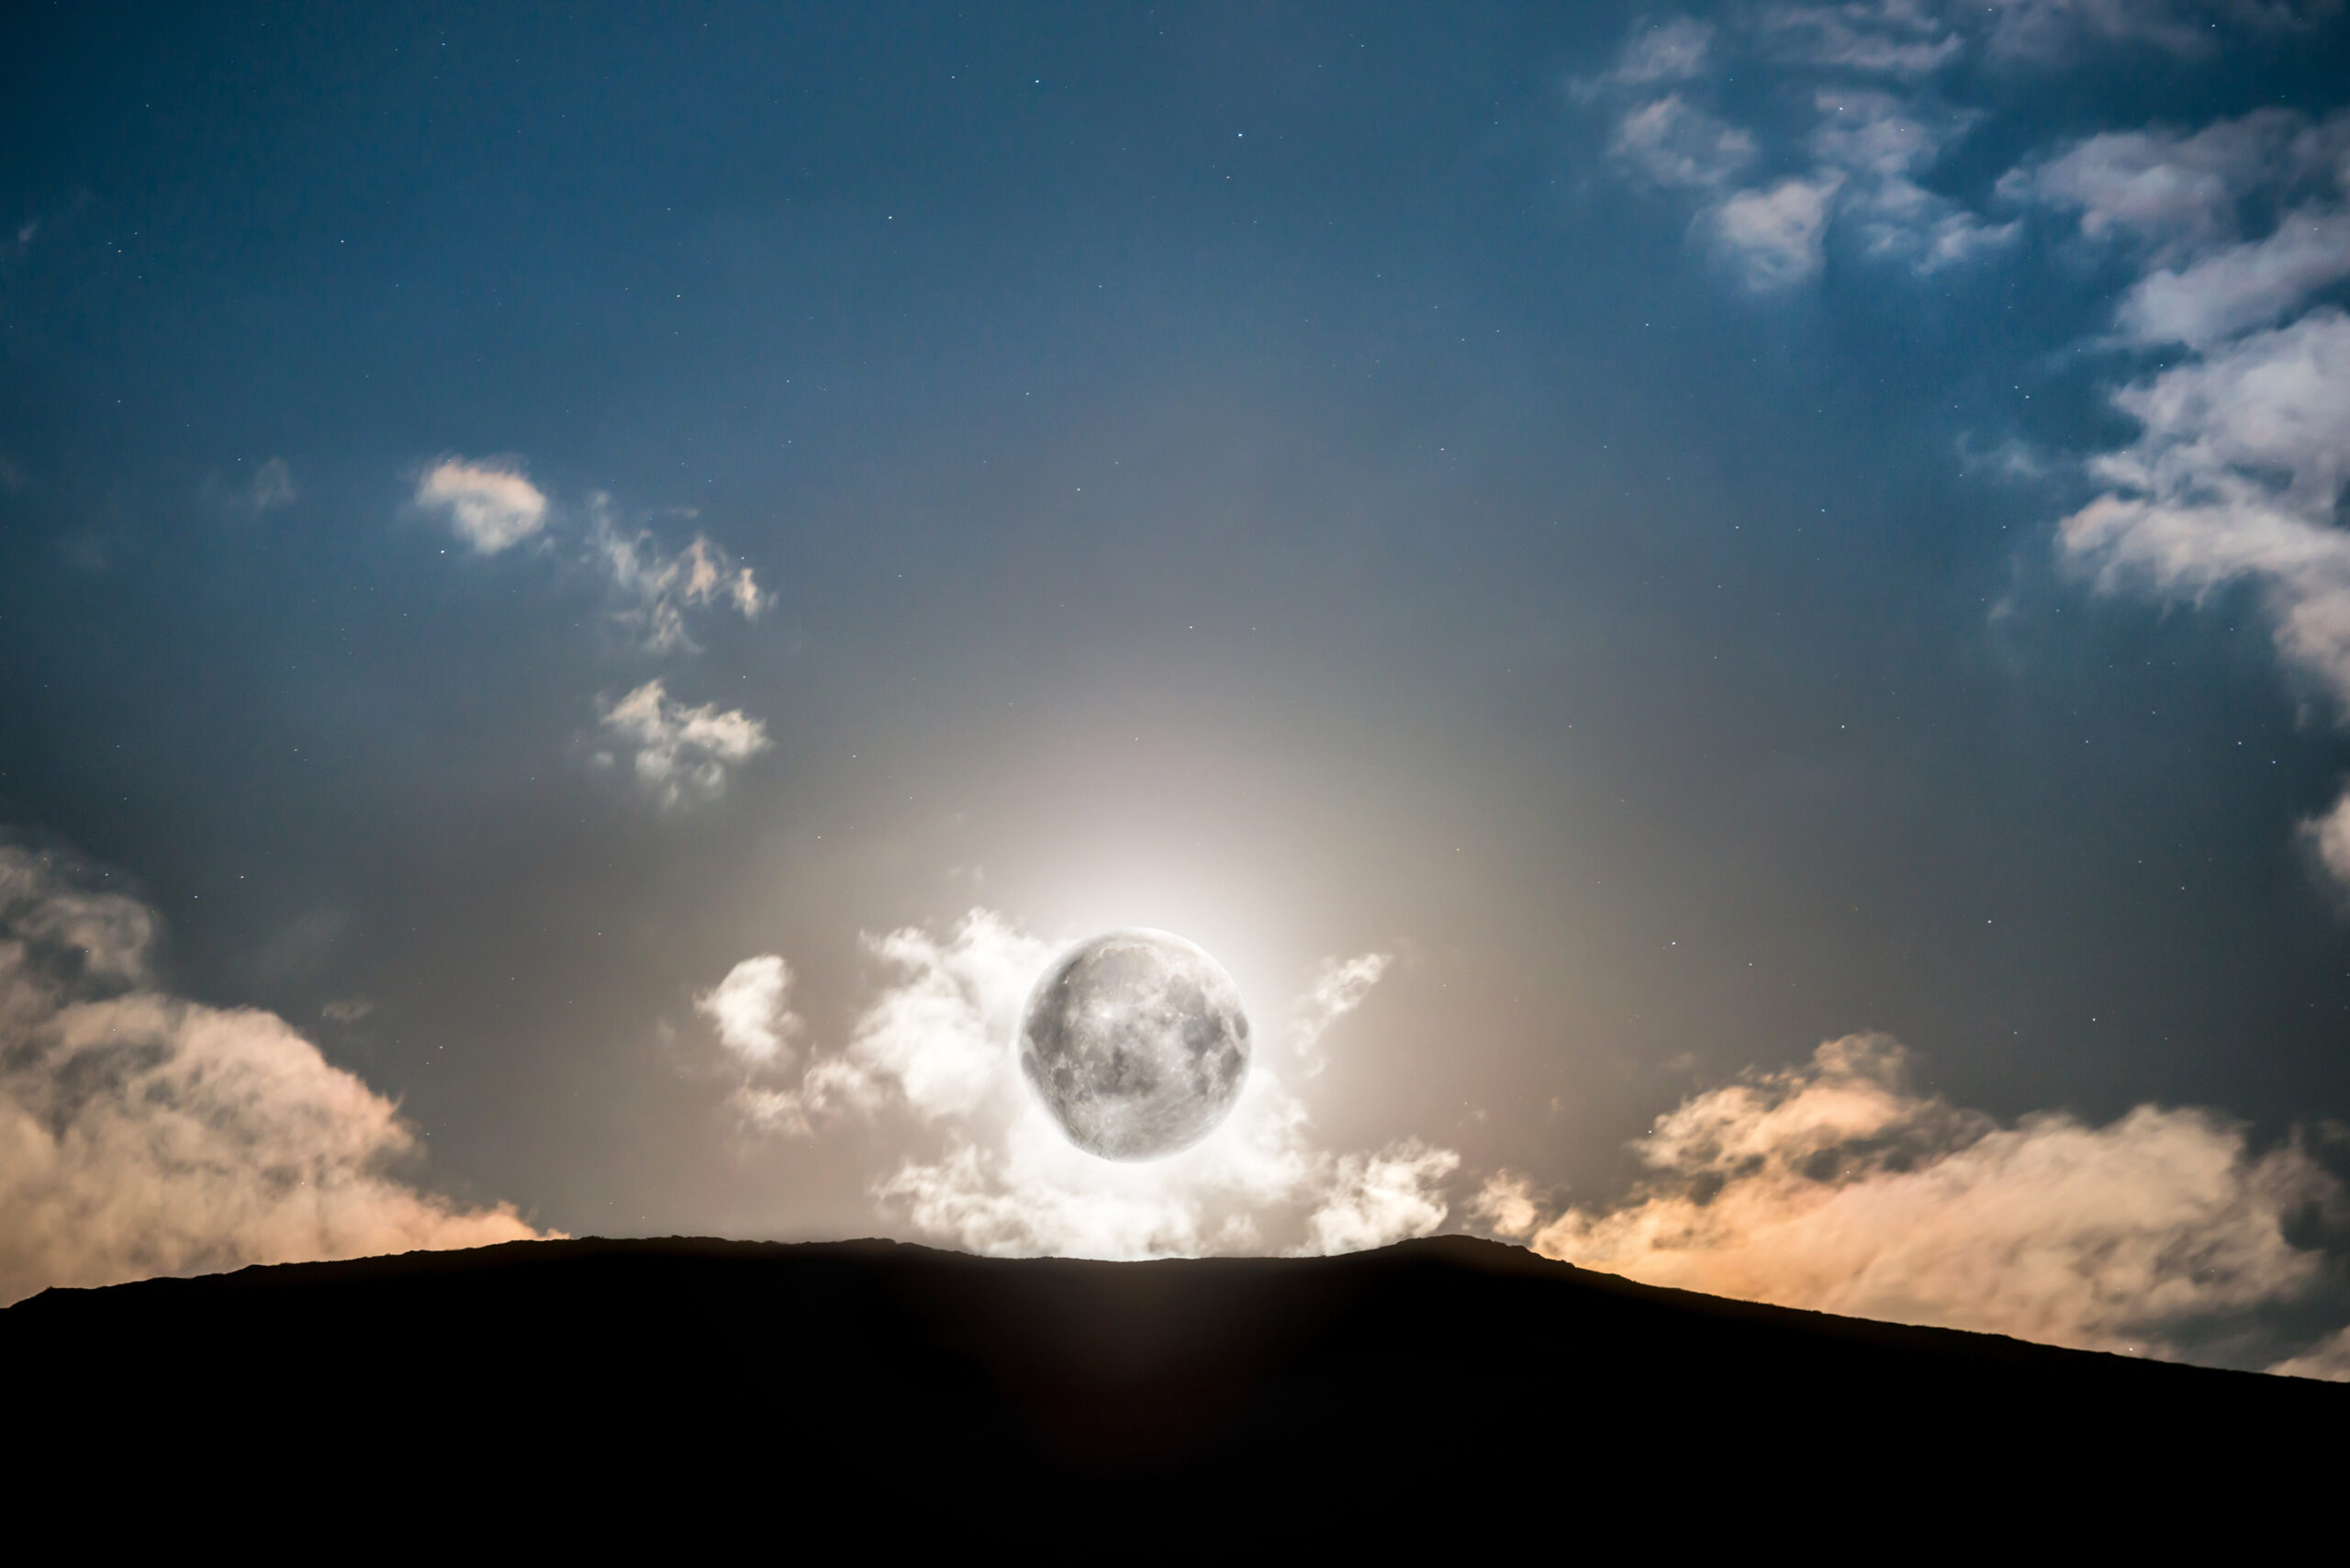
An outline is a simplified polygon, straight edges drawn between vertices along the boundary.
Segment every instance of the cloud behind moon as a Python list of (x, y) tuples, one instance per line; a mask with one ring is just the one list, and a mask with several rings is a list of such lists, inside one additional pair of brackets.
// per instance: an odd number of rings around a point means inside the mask
[[(1214, 1133), (1157, 1160), (1102, 1159), (1075, 1145), (1024, 1077), (1015, 1040), (1027, 1000), (1062, 946), (1038, 938), (999, 913), (976, 908), (945, 933), (913, 926), (864, 939), (888, 977), (859, 1011), (843, 1048), (814, 1051), (803, 1065), (749, 1070), (729, 1102), (742, 1129), (752, 1136), (857, 1140), (881, 1156), (866, 1184), (878, 1215), (928, 1238), (987, 1254), (1142, 1258), (1232, 1252), (1320, 1253), (1367, 1248), (1441, 1229), (1451, 1211), (1444, 1184), (1460, 1164), (1457, 1151), (1409, 1137), (1362, 1151), (1331, 1150), (1316, 1137), (1311, 1107), (1270, 1059), (1254, 1058)], [(1388, 962), (1382, 954), (1326, 962), (1310, 986), (1274, 1019), (1292, 1030), (1308, 1025), (1318, 1040), (1365, 1001)], [(790, 998), (779, 991), (769, 1010), (788, 1009)]]

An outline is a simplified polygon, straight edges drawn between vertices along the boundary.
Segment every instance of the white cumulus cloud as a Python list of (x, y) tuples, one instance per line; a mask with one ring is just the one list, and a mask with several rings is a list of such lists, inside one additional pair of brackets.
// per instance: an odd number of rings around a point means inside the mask
[[(840, 1124), (896, 1126), (907, 1136), (869, 1188), (878, 1205), (927, 1236), (979, 1252), (1129, 1258), (1218, 1252), (1324, 1251), (1375, 1246), (1440, 1228), (1449, 1209), (1444, 1185), (1460, 1163), (1455, 1153), (1409, 1138), (1373, 1151), (1338, 1153), (1318, 1147), (1307, 1108), (1262, 1051), (1227, 1121), (1199, 1144), (1160, 1161), (1104, 1161), (1072, 1146), (1029, 1088), (1018, 1067), (1013, 1036), (1031, 986), (1058, 948), (991, 911), (974, 909), (945, 934), (912, 927), (867, 939), (867, 951), (890, 978), (859, 1014), (844, 1048), (814, 1057), (794, 1080), (775, 1073), (735, 1092), (732, 1105), (749, 1128), (813, 1137)], [(1360, 1002), (1386, 961), (1370, 957), (1326, 965), (1291, 1025), (1316, 1033)]]
[[(2116, 401), (2143, 423), (2139, 442), (2093, 461), (2090, 472), (2112, 487), (2059, 525), (2059, 549), (2101, 588), (2192, 602), (2232, 582), (2250, 585), (2266, 604), (2277, 649), (2288, 666), (2315, 679), (2343, 711), (2350, 712), (2350, 535), (2333, 523), (2333, 510), (2350, 474), (2350, 316), (2324, 308), (2278, 330), (2258, 332), (2122, 390)], [(2350, 884), (2350, 855), (2344, 852), (2343, 803), (2311, 829), (2322, 865)]]
[(744, 1066), (755, 1069), (777, 1068), (789, 1060), (791, 1041), (800, 1030), (801, 1021), (787, 1005), (793, 976), (780, 956), (765, 955), (741, 960), (712, 990), (695, 998), (695, 1009), (712, 1021), (722, 1045)]
[[(1783, 293), (1820, 275), (1830, 229), (1846, 220), (1866, 256), (1901, 262), (1924, 274), (1968, 262), (2017, 238), (2020, 221), (1994, 223), (1921, 183), (1921, 177), (1980, 117), (1950, 109), (1907, 78), (1937, 72), (1959, 52), (1959, 35), (1918, 6), (1897, 4), (1767, 8), (1740, 39), (1820, 77), (1810, 94), (1810, 130), (1771, 146), (1753, 129), (1728, 122), (1697, 104), (1710, 84), (1693, 80), (1661, 95), (1627, 93), (1621, 71), (1590, 84), (1584, 96), (1606, 94), (1621, 105), (1606, 150), (1614, 164), (1650, 185), (1701, 193), (1694, 230), (1758, 295)], [(1722, 195), (1723, 188), (1755, 164), (1798, 165), (1803, 170)], [(1876, 77), (1880, 85), (1862, 86), (1850, 80), (1855, 70)]]
[(1326, 1195), (1308, 1218), (1304, 1253), (1332, 1254), (1373, 1249), (1401, 1238), (1432, 1234), (1443, 1225), (1449, 1210), (1441, 1195), (1442, 1184), (1461, 1163), (1457, 1152), (1408, 1139), (1373, 1154), (1348, 1154), (1339, 1157), (1332, 1169)]
[(670, 699), (661, 679), (642, 685), (605, 710), (599, 726), (630, 758), (630, 769), (642, 787), (666, 809), (711, 801), (722, 793), (731, 769), (771, 746), (763, 722), (737, 710), (721, 710), (715, 703), (689, 706)]
[(898, 977), (860, 1013), (845, 1050), (812, 1061), (795, 1086), (752, 1086), (736, 1095), (735, 1103), (749, 1122), (767, 1130), (806, 1134), (826, 1120), (850, 1115), (868, 1117), (887, 1104), (899, 1103), (925, 1124), (950, 1120), (978, 1114), (1005, 1089), (1003, 1059), (1028, 989), (1054, 949), (989, 910), (974, 909), (945, 937), (914, 926), (863, 939), (867, 953)]
[[(1682, 18), (1638, 28), (1610, 71), (1575, 84), (1575, 97), (1608, 105), (1615, 117), (1607, 149), (1616, 165), (1650, 185), (1705, 193), (1698, 230), (1722, 245), (1750, 286), (1769, 294), (1818, 275), (1817, 239), (1848, 214), (1864, 253), (1930, 273), (1976, 260), (2014, 241), (2021, 229), (1927, 185), (1925, 174), (1982, 116), (1947, 101), (1959, 62), (1971, 57), (1995, 66), (2069, 57), (2083, 48), (2151, 42), (2177, 50), (2217, 45), (2212, 19), (2263, 28), (2298, 25), (2296, 6), (2262, 1), (2010, 0), (1976, 8), (1939, 0), (1849, 0), (1834, 5), (1774, 4), (1723, 12), (1718, 27)], [(2338, 183), (2350, 137), (2350, 114), (2318, 123), (2282, 108), (2259, 111), (2188, 134), (2160, 127), (2099, 134), (2013, 171), (1997, 191), (2005, 202), (2034, 201), (2076, 211), (2084, 236), (2127, 235), (2154, 248), (2157, 259), (2233, 237), (2239, 197), (2257, 184), (2287, 209), (2300, 191)], [(1764, 73), (1795, 89), (1810, 83), (1814, 106), (1807, 135), (1765, 109), (1756, 126), (1729, 123), (1705, 105), (1727, 98), (1726, 84)], [(2246, 268), (2271, 273), (2317, 268), (2315, 241), (2298, 252), (2246, 258)], [(1717, 189), (1751, 164), (1777, 174), (1722, 200)]]
[(2324, 308), (2280, 329), (2259, 332), (2123, 388), (2114, 400), (2142, 426), (2136, 442), (2095, 459), (2089, 470), (2111, 487), (2063, 522), (2059, 536), (2062, 548), (2107, 588), (2131, 587), (2160, 597), (2196, 599), (2230, 581), (2249, 580), (2264, 588), (2277, 613), (2279, 644), (2288, 658), (2350, 701), (2350, 537), (2333, 525), (2333, 510), (2350, 472), (2350, 316)]
[(412, 500), (419, 509), (442, 515), (457, 536), (482, 554), (498, 554), (538, 534), (547, 524), (549, 509), (546, 496), (530, 480), (517, 460), (499, 458), (474, 460), (453, 456), (443, 458), (427, 469), (418, 482)]
[(1517, 1240), (1531, 1237), (1543, 1224), (1546, 1217), (1530, 1181), (1522, 1174), (1502, 1170), (1490, 1176), (1467, 1206), (1467, 1213), (1496, 1235)]
[[(2350, 113), (2316, 123), (2285, 110), (2266, 110), (2188, 134), (2159, 130), (2093, 138), (2037, 166), (2016, 171), (2002, 186), (2080, 216), (2083, 235), (2133, 243), (2144, 269), (2116, 311), (2121, 342), (2188, 352), (2117, 389), (2112, 401), (2140, 427), (2136, 441), (2088, 461), (2102, 491), (2058, 526), (2060, 556), (2101, 590), (2194, 603), (2232, 584), (2250, 588), (2266, 606), (2280, 656), (2350, 717), (2350, 538), (2336, 515), (2350, 475), (2350, 317), (2322, 295), (2350, 274)], [(2320, 861), (2350, 882), (2343, 823), (2348, 796), (2306, 827)], [(2242, 239), (2247, 216), (2291, 200), (2266, 235)]]
[(2245, 196), (2259, 193), (2291, 207), (2313, 193), (2342, 187), (2342, 162), (2350, 150), (2350, 112), (2338, 112), (2321, 123), (2288, 110), (2272, 108), (2214, 123), (2192, 133), (2157, 127), (2095, 135), (2013, 171), (1999, 182), (2003, 195), (2078, 213), (2078, 232), (2090, 241), (2124, 240), (2144, 246), (2157, 262), (2233, 241), (2241, 233), (2241, 207)]
[(2344, 791), (2328, 810), (2305, 823), (2302, 828), (2321, 866), (2344, 886), (2350, 886), (2350, 791)]
[(2148, 346), (2177, 342), (2200, 351), (2254, 328), (2270, 325), (2315, 293), (2350, 274), (2350, 213), (2340, 210), (2295, 212), (2265, 239), (2223, 248), (2179, 267), (2151, 272), (2132, 287), (2117, 313), (2125, 337)]
[(1705, 214), (1704, 221), (1718, 251), (1751, 289), (1758, 293), (1777, 292), (1808, 281), (1819, 274), (1824, 257), (1822, 239), (1830, 218), (1831, 201), (1845, 182), (1842, 173), (1826, 169), (1806, 178), (1788, 177), (1769, 188), (1741, 191)]
[(156, 1275), (222, 1271), (251, 1264), (481, 1245), (540, 1235), (508, 1205), (471, 1208), (423, 1191), (401, 1174), (417, 1148), (395, 1104), (334, 1065), (283, 1019), (263, 1011), (206, 1007), (155, 989), (146, 959), (158, 924), (151, 911), (130, 898), (96, 890), (57, 858), (0, 845), (0, 1305), (52, 1285), (91, 1286)]

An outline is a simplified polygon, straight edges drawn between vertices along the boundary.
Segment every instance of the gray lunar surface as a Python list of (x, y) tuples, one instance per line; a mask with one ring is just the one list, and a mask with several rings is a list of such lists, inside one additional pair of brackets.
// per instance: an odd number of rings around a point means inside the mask
[(1104, 1159), (1138, 1162), (1165, 1157), (1197, 1142), (1225, 1119), (1243, 1085), (1251, 1056), (1249, 1024), (1236, 985), (1218, 963), (1196, 945), (1169, 932), (1136, 928), (1094, 936), (1062, 954), (1039, 980), (1026, 1004), (1018, 1038), (1023, 1071), (1072, 1141), (1080, 1148)]

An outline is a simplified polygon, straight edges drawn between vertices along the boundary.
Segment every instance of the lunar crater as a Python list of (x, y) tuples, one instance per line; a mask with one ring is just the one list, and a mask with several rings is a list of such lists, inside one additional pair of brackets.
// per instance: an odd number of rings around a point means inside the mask
[(1249, 1024), (1236, 984), (1210, 955), (1184, 938), (1164, 931), (1131, 929), (1091, 937), (1059, 956), (1038, 980), (1024, 1012), (1017, 1046), (1024, 1076), (1073, 1144), (1103, 1159), (1143, 1162), (1170, 1155), (1197, 1143), (1224, 1120), (1245, 1081), (1251, 1055)]

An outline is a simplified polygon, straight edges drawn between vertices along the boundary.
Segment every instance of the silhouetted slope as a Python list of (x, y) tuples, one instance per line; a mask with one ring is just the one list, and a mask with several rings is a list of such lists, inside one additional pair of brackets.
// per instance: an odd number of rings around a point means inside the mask
[(1242, 1520), (1309, 1535), (1385, 1533), (1433, 1518), (1524, 1518), (1572, 1534), (1616, 1527), (1681, 1540), (1797, 1509), (1837, 1529), (1928, 1508), (1943, 1533), (2020, 1524), (2053, 1506), (2132, 1524), (2258, 1512), (2335, 1473), (2350, 1389), (1824, 1316), (1644, 1287), (1478, 1240), (1446, 1238), (1340, 1258), (1111, 1263), (985, 1260), (880, 1241), (792, 1246), (689, 1240), (537, 1242), (46, 1294), (0, 1313), (12, 1438), (33, 1439), (9, 1473), (27, 1497), (125, 1487), (140, 1499), (266, 1495), (270, 1508), (371, 1508), (408, 1527), (437, 1511), (492, 1504), (644, 1522), (643, 1508), (781, 1511), (856, 1509), (883, 1532), (1075, 1530), (1091, 1518), (1145, 1519), (1151, 1548)]

